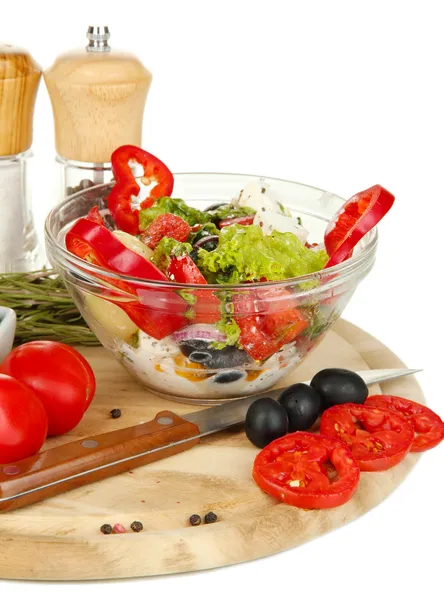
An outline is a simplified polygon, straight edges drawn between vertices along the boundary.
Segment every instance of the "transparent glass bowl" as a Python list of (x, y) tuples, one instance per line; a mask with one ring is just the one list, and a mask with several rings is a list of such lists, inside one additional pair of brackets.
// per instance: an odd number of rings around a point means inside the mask
[[(96, 204), (104, 216), (108, 215), (106, 200), (113, 183), (90, 188), (71, 196), (52, 210), (46, 219), (45, 232), (47, 255), (54, 268), (61, 274), (68, 290), (86, 321), (103, 345), (142, 384), (156, 393), (177, 401), (200, 404), (210, 404), (267, 390), (302, 361), (316, 346), (341, 314), (359, 283), (373, 267), (377, 244), (376, 228), (365, 236), (350, 259), (338, 266), (306, 276), (283, 281), (233, 286), (222, 285), (200, 286), (145, 280), (122, 276), (79, 259), (67, 251), (64, 243), (66, 230)], [(218, 298), (236, 322), (259, 323), (264, 315), (270, 315), (284, 332), (289, 308), (297, 307), (307, 325), (295, 338), (264, 360), (253, 360), (246, 352), (235, 347), (218, 350), (214, 348), (214, 341), (220, 334), (210, 322), (214, 304), (207, 301), (209, 293)], [(326, 224), (345, 200), (335, 195), (303, 184), (271, 178), (263, 178), (295, 217), (300, 216), (304, 226), (310, 233), (309, 242), (322, 242)], [(212, 204), (231, 201), (249, 181), (257, 181), (258, 176), (234, 174), (187, 173), (175, 175), (174, 196), (182, 198), (193, 206), (202, 210)], [(140, 325), (146, 319), (158, 326), (160, 336), (179, 326), (179, 331), (157, 340), (140, 330), (134, 321)], [(190, 298), (189, 293), (199, 300), (199, 323), (190, 321), (189, 307), (183, 298)], [(250, 340), (244, 339), (246, 348)]]

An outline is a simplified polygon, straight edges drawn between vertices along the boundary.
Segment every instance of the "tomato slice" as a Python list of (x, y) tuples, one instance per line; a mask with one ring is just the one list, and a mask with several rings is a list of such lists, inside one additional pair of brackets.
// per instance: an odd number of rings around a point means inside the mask
[(325, 267), (326, 268), (339, 264), (349, 257), (350, 253), (363, 236), (375, 226), (389, 210), (393, 204), (395, 197), (379, 184), (357, 194), (347, 201), (337, 212), (328, 225), (324, 235), (325, 248), (330, 258)]
[(219, 228), (227, 227), (235, 224), (239, 225), (246, 226), (252, 225), (255, 217), (255, 215), (248, 215), (246, 216), (229, 218), (219, 221)]
[(411, 424), (415, 433), (415, 437), (410, 452), (422, 452), (430, 449), (438, 445), (444, 438), (444, 423), (439, 416), (427, 407), (413, 401), (400, 397), (388, 395), (374, 395), (368, 397), (364, 404), (374, 408), (387, 409), (391, 410), (404, 416)]
[(191, 227), (186, 221), (179, 217), (170, 213), (162, 214), (155, 218), (144, 233), (142, 237), (143, 242), (148, 245), (153, 250), (161, 240), (165, 236), (172, 238), (180, 242), (185, 242), (187, 239), (191, 231)]
[(359, 466), (348, 447), (341, 441), (317, 434), (302, 432), (296, 432), (277, 439), (263, 449), (256, 457), (253, 468), (253, 477), (258, 486), (265, 492), (286, 503), (296, 507), (307, 509), (334, 508), (345, 503), (356, 493), (360, 476)]
[(338, 438), (349, 446), (362, 471), (379, 471), (386, 470), (396, 465), (404, 458), (411, 448), (414, 437), (413, 427), (404, 417), (389, 410), (369, 407), (362, 405), (349, 403), (349, 404), (336, 405), (326, 410), (321, 417), (320, 428), (321, 434)]
[[(195, 315), (191, 322), (194, 323), (204, 323), (211, 324), (215, 323), (221, 319), (220, 302), (218, 298), (214, 296), (210, 290), (190, 290), (188, 293), (196, 298), (196, 302), (192, 306)], [(202, 274), (190, 256), (185, 254), (178, 257), (171, 257), (167, 272), (168, 276), (174, 281), (178, 283), (207, 285), (207, 282)]]

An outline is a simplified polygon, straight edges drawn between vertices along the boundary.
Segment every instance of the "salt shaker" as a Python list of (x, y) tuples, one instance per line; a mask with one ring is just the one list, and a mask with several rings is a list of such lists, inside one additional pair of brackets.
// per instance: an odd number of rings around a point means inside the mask
[(31, 202), (30, 169), (32, 154), (30, 150), (32, 142), (34, 106), (42, 71), (40, 67), (26, 50), (9, 44), (0, 45), (0, 272), (21, 272), (39, 269), (43, 266), (43, 259), (33, 221)]
[(102, 183), (107, 183), (112, 180), (111, 155), (116, 148), (125, 144), (141, 145), (143, 114), (146, 100), (153, 76), (134, 55), (110, 48), (110, 33), (108, 27), (89, 26), (87, 32), (88, 45), (83, 50), (71, 51), (59, 56), (51, 67), (44, 72), (44, 78), (51, 100), (55, 124), (56, 160), (59, 167), (60, 195), (61, 199), (81, 189)]

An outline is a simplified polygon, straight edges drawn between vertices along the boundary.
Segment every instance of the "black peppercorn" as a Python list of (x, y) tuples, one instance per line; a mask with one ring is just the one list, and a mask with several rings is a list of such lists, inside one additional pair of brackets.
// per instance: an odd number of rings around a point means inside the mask
[(120, 418), (121, 414), (121, 410), (117, 408), (116, 408), (110, 411), (110, 413), (112, 418), (115, 419)]
[(112, 526), (109, 524), (105, 524), (101, 526), (100, 530), (103, 534), (107, 535), (112, 533)]
[(201, 518), (199, 515), (195, 514), (194, 514), (190, 516), (189, 521), (192, 526), (197, 526), (201, 524)]
[(135, 532), (139, 532), (143, 530), (143, 524), (139, 521), (134, 521), (130, 526), (133, 531)]
[(217, 521), (217, 516), (214, 512), (210, 512), (206, 514), (204, 519), (205, 521), (205, 523), (213, 523)]

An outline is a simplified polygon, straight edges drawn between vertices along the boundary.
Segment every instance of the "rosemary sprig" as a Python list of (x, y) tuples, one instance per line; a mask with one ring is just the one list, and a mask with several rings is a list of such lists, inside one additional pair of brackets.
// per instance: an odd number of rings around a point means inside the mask
[(14, 309), (17, 315), (17, 324), (15, 344), (20, 344), (34, 340), (53, 340), (72, 345), (80, 345), (93, 346), (101, 344), (83, 319), (65, 287), (62, 278), (54, 271), (48, 270), (25, 273), (10, 273), (0, 274), (0, 306), (4, 306)]

